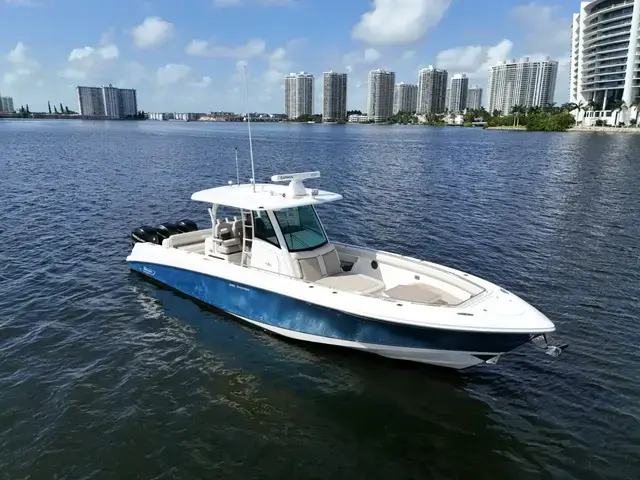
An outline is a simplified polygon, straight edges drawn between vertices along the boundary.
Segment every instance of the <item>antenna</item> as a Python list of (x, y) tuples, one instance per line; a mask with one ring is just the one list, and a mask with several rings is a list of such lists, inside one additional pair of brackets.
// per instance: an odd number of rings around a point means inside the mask
[(247, 71), (247, 67), (245, 63), (244, 68), (245, 90), (246, 103), (247, 115), (247, 120), (249, 136), (251, 166), (252, 177), (251, 182), (253, 186), (253, 191), (255, 194), (255, 181), (254, 158), (252, 144), (251, 126), (249, 108), (248, 90)]
[(240, 183), (239, 178), (239, 172), (238, 155), (238, 151), (236, 146), (235, 151), (235, 157), (237, 176), (237, 185), (241, 184)]

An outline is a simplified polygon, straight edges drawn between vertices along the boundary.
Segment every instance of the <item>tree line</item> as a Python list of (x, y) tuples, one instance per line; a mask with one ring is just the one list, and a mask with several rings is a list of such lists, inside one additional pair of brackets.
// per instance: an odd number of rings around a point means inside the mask
[(63, 106), (62, 102), (59, 105), (60, 109), (58, 110), (57, 106), (54, 105), (53, 110), (52, 112), (52, 109), (50, 101), (48, 101), (48, 113), (51, 114), (58, 114), (71, 115), (76, 114), (78, 113), (74, 111), (69, 109), (68, 106)]

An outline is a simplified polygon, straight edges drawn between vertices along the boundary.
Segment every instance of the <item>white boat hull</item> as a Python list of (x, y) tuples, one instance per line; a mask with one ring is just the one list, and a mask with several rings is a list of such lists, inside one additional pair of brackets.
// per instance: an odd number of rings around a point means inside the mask
[[(291, 339), (345, 347), (377, 354), (386, 357), (460, 369), (484, 363), (529, 341), (537, 335), (553, 331), (555, 327), (546, 317), (517, 297), (489, 283), (475, 278), (499, 293), (486, 292), (485, 298), (463, 308), (438, 307), (356, 294), (272, 273), (244, 267), (219, 259), (209, 258), (198, 253), (139, 242), (127, 259), (132, 269), (158, 282), (264, 329)], [(489, 319), (486, 315), (505, 294), (514, 314)], [(378, 257), (384, 259), (383, 251)]]

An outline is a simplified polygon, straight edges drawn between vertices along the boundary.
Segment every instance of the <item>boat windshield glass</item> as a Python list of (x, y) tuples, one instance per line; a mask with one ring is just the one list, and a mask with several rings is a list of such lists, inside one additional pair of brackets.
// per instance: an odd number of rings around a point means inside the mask
[(314, 208), (310, 205), (277, 211), (274, 212), (289, 251), (296, 252), (315, 249), (327, 243), (327, 239), (325, 236)]

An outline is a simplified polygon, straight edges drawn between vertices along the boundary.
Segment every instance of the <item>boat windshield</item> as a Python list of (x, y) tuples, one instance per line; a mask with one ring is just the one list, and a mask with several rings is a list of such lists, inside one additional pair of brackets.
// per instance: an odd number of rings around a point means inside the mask
[(289, 251), (296, 252), (315, 249), (327, 243), (327, 239), (325, 236), (314, 208), (310, 205), (283, 210), (279, 210), (274, 212)]

